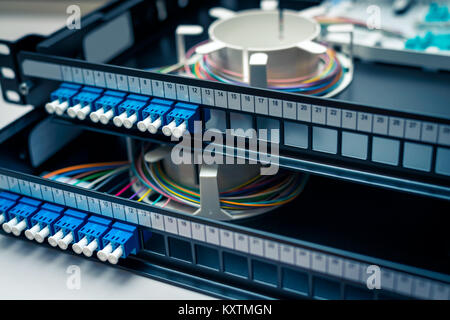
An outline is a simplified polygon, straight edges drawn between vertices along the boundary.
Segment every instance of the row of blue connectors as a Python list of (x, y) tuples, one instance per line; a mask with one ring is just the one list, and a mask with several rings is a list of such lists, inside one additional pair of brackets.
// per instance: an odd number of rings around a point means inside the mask
[[(51, 102), (47, 103), (45, 107), (48, 113), (55, 113), (61, 116), (67, 112), (68, 117), (84, 120), (88, 118), (95, 123), (108, 124), (112, 119), (115, 126), (130, 129), (135, 126), (142, 132), (149, 132), (153, 134), (157, 133), (160, 127), (164, 135), (179, 138), (186, 132), (194, 133), (194, 121), (200, 120), (200, 107), (196, 105), (157, 98), (146, 96), (96, 88), (67, 83), (63, 83), (57, 90), (51, 93)], [(208, 112), (205, 116), (209, 118)]]
[(47, 239), (50, 245), (66, 251), (71, 244), (74, 252), (90, 257), (96, 252), (97, 257), (102, 261), (107, 261), (116, 265), (120, 258), (125, 258), (130, 254), (136, 254), (139, 249), (138, 232), (135, 226), (96, 216), (90, 216), (86, 213), (33, 199), (6, 192), (0, 192), (0, 223), (4, 231), (19, 236), (24, 232), (26, 238), (42, 243)]

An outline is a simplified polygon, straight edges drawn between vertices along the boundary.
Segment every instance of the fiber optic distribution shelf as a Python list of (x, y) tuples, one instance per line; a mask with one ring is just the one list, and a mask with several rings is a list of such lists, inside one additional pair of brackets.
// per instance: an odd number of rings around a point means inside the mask
[[(52, 241), (63, 250), (115, 265), (137, 273), (224, 298), (405, 299), (450, 299), (450, 244), (444, 219), (450, 210), (450, 73), (353, 60), (353, 81), (332, 99), (156, 72), (155, 67), (176, 62), (177, 25), (200, 25), (206, 28), (212, 20), (207, 13), (211, 8), (221, 6), (235, 11), (259, 7), (259, 0), (237, 4), (233, 1), (114, 1), (81, 19), (81, 29), (63, 29), (47, 37), (31, 35), (14, 42), (0, 41), (0, 67), (10, 69), (16, 76), (7, 78), (3, 72), (0, 81), (5, 101), (37, 106), (29, 116), (36, 120), (19, 119), (14, 125), (17, 130), (2, 129), (2, 136), (8, 137), (0, 146), (0, 222), (11, 223), (0, 232), (50, 245)], [(56, 179), (47, 179), (40, 175), (74, 164), (133, 160), (150, 144), (155, 148), (174, 146), (185, 133), (201, 133), (211, 128), (227, 136), (226, 129), (254, 129), (258, 142), (270, 140), (282, 173), (292, 177), (299, 172), (305, 176), (303, 190), (296, 199), (269, 212), (247, 218), (222, 221), (172, 207), (141, 202)], [(256, 156), (228, 145), (224, 152), (228, 157), (250, 159)], [(205, 33), (181, 39), (192, 45), (205, 40)], [(368, 281), (375, 271), (382, 288), (368, 289)], [(261, 136), (261, 129), (279, 129), (279, 136)], [(193, 135), (193, 147), (198, 151), (207, 146)], [(305, 9), (301, 2), (294, 2), (291, 9)]]

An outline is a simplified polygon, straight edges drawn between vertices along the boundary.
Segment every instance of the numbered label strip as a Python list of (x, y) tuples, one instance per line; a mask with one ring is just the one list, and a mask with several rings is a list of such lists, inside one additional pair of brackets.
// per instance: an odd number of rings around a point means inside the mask
[[(283, 243), (273, 240), (268, 240), (240, 232), (236, 232), (200, 223), (123, 205), (87, 196), (0, 174), (0, 189), (6, 190), (27, 196), (113, 218), (178, 236), (233, 250), (301, 268), (364, 284), (373, 273), (368, 271), (369, 264), (365, 263)], [(381, 288), (401, 294), (424, 299), (450, 299), (450, 285), (381, 267), (380, 271), (381, 283)]]

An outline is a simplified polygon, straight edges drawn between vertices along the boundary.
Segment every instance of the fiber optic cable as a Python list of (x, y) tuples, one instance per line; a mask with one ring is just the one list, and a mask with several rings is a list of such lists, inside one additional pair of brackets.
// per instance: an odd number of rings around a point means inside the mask
[(123, 188), (117, 193), (116, 192), (115, 196), (120, 196), (122, 194), (132, 186), (138, 179), (136, 178), (135, 177), (132, 181)]
[[(123, 171), (115, 175), (113, 175), (102, 181), (101, 183), (97, 184), (93, 190), (99, 190), (110, 183), (112, 183), (112, 181), (122, 176), (124, 176), (128, 177), (129, 175), (130, 174), (126, 171)], [(123, 180), (126, 178), (122, 178), (119, 184), (114, 186), (114, 188), (120, 186), (120, 183), (124, 184), (124, 181), (128, 182), (129, 181), (129, 177), (127, 180)], [(109, 193), (111, 192), (106, 192)]]
[[(220, 194), (221, 208), (241, 213), (257, 209), (270, 209), (287, 203), (295, 199), (301, 192), (303, 188), (305, 179), (301, 179), (301, 175), (297, 174), (282, 174), (275, 177), (268, 178), (263, 176), (258, 176), (243, 184), (237, 188), (233, 188)], [(167, 198), (166, 202), (170, 201), (174, 201), (185, 204), (197, 208), (200, 206), (200, 197), (199, 190), (183, 186), (175, 182), (165, 175), (160, 163), (150, 164), (144, 161), (141, 154), (132, 165), (133, 171), (141, 182)], [(269, 182), (272, 186), (269, 188), (266, 187)]]
[(138, 199), (138, 202), (140, 202), (148, 196), (152, 190), (153, 189), (148, 189), (146, 193)]
[(89, 171), (82, 173), (78, 174), (70, 178), (66, 183), (71, 183), (72, 181), (76, 181), (78, 179), (85, 177), (94, 173), (104, 171), (103, 169), (99, 169), (95, 170)]
[[(311, 74), (300, 77), (277, 79), (267, 78), (268, 89), (319, 96), (325, 95), (337, 87), (341, 82), (344, 75), (347, 71), (343, 68), (335, 51), (331, 48), (327, 48), (327, 52), (318, 56), (321, 62), (317, 71)], [(186, 60), (188, 62), (184, 65), (178, 63), (170, 66), (147, 69), (155, 72), (164, 73), (178, 73), (183, 67), (185, 73), (189, 76), (196, 78), (227, 83), (244, 86), (249, 86), (249, 84), (243, 81), (243, 74), (229, 70), (218, 65), (213, 60), (208, 54), (200, 55), (195, 53), (196, 48), (209, 42), (209, 39), (197, 44), (188, 50), (186, 54)]]
[(114, 194), (117, 190), (121, 188), (129, 182), (129, 178), (128, 177), (124, 179), (116, 185), (106, 191), (107, 194)]
[(113, 170), (106, 174), (101, 176), (97, 179), (89, 183), (86, 187), (87, 188), (91, 188), (97, 184), (110, 177), (119, 174), (124, 171), (125, 171), (130, 167), (128, 166), (123, 166)]
[[(139, 196), (136, 202), (144, 202), (165, 207), (172, 201), (195, 208), (199, 208), (201, 203), (199, 187), (187, 187), (175, 181), (166, 174), (161, 162), (149, 163), (144, 160), (144, 149), (142, 151), (131, 164), (124, 162), (86, 164), (73, 166), (57, 170), (45, 175), (51, 179), (60, 175), (71, 177), (69, 181), (75, 181), (74, 185), (88, 181), (87, 188), (99, 189), (130, 170), (131, 180), (126, 179), (108, 190), (108, 194), (120, 189), (114, 196), (120, 196), (140, 181), (140, 186), (128, 199), (132, 200)], [(220, 202), (221, 208), (227, 210), (235, 216), (244, 215), (255, 212), (262, 212), (267, 211), (290, 202), (296, 198), (302, 191), (307, 177), (298, 173), (290, 174), (282, 172), (274, 176), (256, 176), (239, 185), (220, 192)], [(152, 191), (156, 193), (154, 200), (148, 199)]]
[(85, 169), (97, 167), (116, 166), (124, 165), (129, 163), (126, 161), (117, 161), (113, 162), (109, 162), (95, 163), (90, 164), (76, 165), (61, 169), (48, 173), (43, 176), (43, 178), (49, 178), (55, 175), (57, 175), (73, 171), (80, 169)]

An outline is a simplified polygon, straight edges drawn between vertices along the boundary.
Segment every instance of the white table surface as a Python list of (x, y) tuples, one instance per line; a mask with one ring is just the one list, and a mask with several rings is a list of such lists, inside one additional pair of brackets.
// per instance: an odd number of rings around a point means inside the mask
[[(0, 235), (0, 299), (212, 299), (208, 296), (133, 274), (129, 272), (80, 257), (67, 254), (46, 247)], [(63, 10), (60, 15), (54, 13), (45, 14), (45, 6), (39, 6), (40, 13), (33, 13), (26, 1), (0, 1), (0, 39), (13, 40), (29, 32), (48, 34), (64, 25), (66, 17)], [(0, 129), (24, 114), (33, 108), (6, 104), (0, 97)], [(78, 266), (80, 271), (80, 286), (77, 290), (67, 286), (67, 282), (71, 275), (67, 273), (69, 266)], [(38, 1), (29, 1), (34, 5)], [(18, 8), (16, 12), (14, 5)]]

